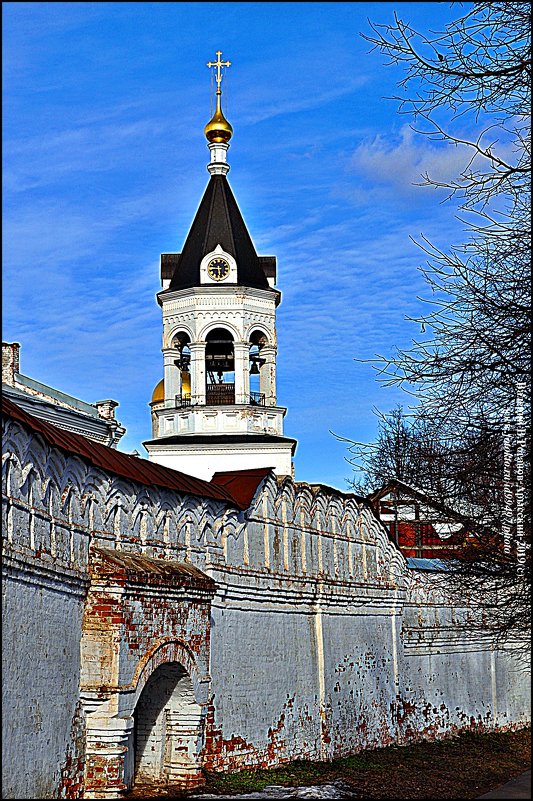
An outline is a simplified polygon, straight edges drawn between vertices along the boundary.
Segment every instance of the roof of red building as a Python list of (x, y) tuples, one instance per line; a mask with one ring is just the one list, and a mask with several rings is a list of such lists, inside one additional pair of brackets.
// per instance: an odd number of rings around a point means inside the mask
[[(391, 490), (398, 490), (415, 499), (421, 501), (429, 506), (459, 522), (464, 523), (468, 523), (468, 516), (452, 508), (446, 503), (431, 497), (426, 491), (412, 486), (398, 479), (391, 479), (381, 487), (366, 496), (368, 500), (375, 509), (377, 503), (383, 503), (382, 498), (388, 494)], [(386, 507), (387, 512), (394, 512), (394, 505), (390, 510)]]
[[(233, 495), (223, 482), (209, 482), (135, 456), (125, 454), (107, 446), (92, 441), (81, 435), (66, 431), (35, 417), (24, 411), (4, 396), (2, 400), (2, 412), (42, 436), (48, 444), (80, 457), (92, 464), (116, 475), (147, 485), (168, 488), (184, 493), (217, 500), (244, 510), (248, 506), (240, 499), (248, 497), (248, 493), (239, 490), (237, 495)], [(243, 486), (248, 486), (249, 479), (246, 474), (254, 471), (244, 471)], [(242, 474), (234, 473), (235, 478)]]
[(270, 472), (273, 468), (256, 468), (247, 470), (216, 472), (213, 476), (212, 483), (225, 489), (236, 499), (243, 509), (248, 508), (256, 492), (259, 485)]

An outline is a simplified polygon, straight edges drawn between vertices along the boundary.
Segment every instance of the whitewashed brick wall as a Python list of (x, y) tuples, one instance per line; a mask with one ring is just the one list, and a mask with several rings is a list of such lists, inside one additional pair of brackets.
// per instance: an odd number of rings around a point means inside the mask
[[(102, 797), (119, 797), (134, 771), (130, 737), (133, 716), (150, 704), (146, 695), (135, 713), (142, 688), (135, 683), (164, 660), (182, 662), (191, 678), (187, 692), (195, 695), (188, 726), (199, 725), (203, 730), (181, 750), (200, 748), (204, 766), (232, 770), (247, 765), (273, 765), (296, 758), (328, 759), (363, 748), (449, 734), (469, 727), (516, 727), (529, 720), (529, 686), (525, 673), (515, 671), (510, 656), (492, 650), (487, 639), (472, 636), (469, 619), (476, 611), (455, 602), (429, 576), (410, 571), (369, 508), (351, 495), (268, 476), (246, 513), (216, 502), (122, 480), (45, 444), (15, 421), (8, 420), (4, 433), (5, 619), (7, 710), (10, 725), (4, 735), (4, 797), (80, 797), (86, 748), (82, 710), (98, 718), (90, 737), (120, 742), (115, 795), (104, 789), (111, 773), (102, 778)], [(161, 610), (154, 605), (141, 635), (133, 601), (116, 597), (131, 610), (129, 631), (122, 623), (109, 623), (110, 658), (107, 697), (103, 700), (83, 690), (95, 667), (80, 661), (80, 645), (88, 601), (91, 548), (96, 547), (196, 565), (217, 583), (209, 617), (205, 618), (206, 600), (182, 615), (194, 646), (168, 642), (168, 621), (187, 596), (161, 589)], [(186, 720), (178, 694), (161, 715), (161, 736), (152, 735), (153, 759), (171, 762), (165, 749), (177, 743)], [(163, 721), (174, 733), (174, 739), (162, 736)], [(137, 608), (147, 610), (146, 598)]]

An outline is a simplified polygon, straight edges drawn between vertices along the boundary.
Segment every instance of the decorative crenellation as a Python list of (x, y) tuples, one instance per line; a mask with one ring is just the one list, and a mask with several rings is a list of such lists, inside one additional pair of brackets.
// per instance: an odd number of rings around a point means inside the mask
[[(3, 479), (5, 489), (4, 504), (4, 530), (7, 540), (20, 548), (69, 567), (84, 568), (87, 564), (89, 543), (94, 542), (125, 550), (134, 550), (163, 558), (192, 560), (194, 553), (204, 558), (210, 547), (216, 545), (209, 532), (217, 530), (217, 520), (228, 514), (236, 516), (237, 510), (229, 510), (217, 501), (186, 496), (169, 490), (141, 485), (107, 473), (86, 463), (80, 458), (44, 444), (40, 437), (29, 432), (15, 421), (8, 420), (5, 429)], [(185, 533), (187, 526), (193, 534), (188, 539)]]
[[(330, 582), (375, 581), (397, 583), (404, 574), (403, 559), (388, 539), (385, 531), (362, 500), (319, 487), (294, 482), (289, 477), (280, 482), (271, 474), (263, 483), (249, 509), (243, 514), (215, 500), (188, 496), (162, 488), (141, 485), (86, 464), (82, 459), (45, 445), (39, 436), (26, 431), (19, 423), (9, 420), (6, 425), (3, 472), (6, 489), (5, 508), (5, 530), (8, 540), (41, 556), (78, 569), (86, 567), (90, 542), (155, 557), (191, 561), (203, 566), (247, 567), (259, 574), (310, 577)], [(12, 521), (15, 513), (19, 522), (15, 532)]]
[[(304, 586), (306, 582), (326, 584), (339, 593), (373, 592), (408, 591), (409, 601), (406, 613), (411, 620), (411, 610), (450, 605), (429, 577), (407, 571), (403, 556), (389, 540), (386, 532), (362, 499), (320, 486), (314, 486), (286, 478), (279, 482), (271, 473), (260, 486), (249, 509), (244, 514), (215, 500), (184, 495), (162, 488), (142, 485), (110, 474), (56, 448), (50, 448), (16, 421), (8, 420), (5, 429), (3, 476), (5, 495), (3, 499), (3, 531), (10, 548), (67, 570), (86, 571), (90, 544), (153, 557), (194, 563), (208, 571), (215, 569), (218, 581), (233, 583), (234, 570), (251, 575), (261, 585), (273, 578), (281, 581), (299, 579), (296, 591), (302, 601), (314, 589)], [(418, 612), (417, 625), (427, 625)]]
[(252, 602), (257, 589), (263, 598), (270, 596), (306, 607), (314, 604), (318, 587), (326, 588), (330, 604), (346, 603), (346, 599), (385, 606), (402, 597), (404, 623), (409, 630), (435, 630), (452, 625), (461, 629), (473, 623), (476, 612), (465, 598), (453, 598), (449, 589), (433, 576), (406, 569), (405, 559), (389, 539), (386, 531), (362, 499), (320, 485), (314, 486), (287, 478), (280, 481), (271, 473), (261, 484), (249, 508), (244, 513), (215, 500), (144, 485), (115, 476), (48, 445), (17, 422), (9, 419), (4, 427), (3, 495), (3, 528), (8, 558), (32, 564), (37, 558), (42, 569), (62, 573), (77, 586), (87, 570), (91, 544), (130, 553), (195, 564), (226, 586), (226, 593), (246, 575), (246, 602)]

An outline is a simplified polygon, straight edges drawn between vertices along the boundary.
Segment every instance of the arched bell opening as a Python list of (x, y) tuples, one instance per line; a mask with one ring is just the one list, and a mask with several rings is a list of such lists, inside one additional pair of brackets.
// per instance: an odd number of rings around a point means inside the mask
[(261, 331), (255, 331), (250, 335), (249, 362), (249, 378), (250, 384), (249, 388), (250, 400), (251, 405), (265, 405), (264, 381), (264, 369), (265, 361), (261, 356), (261, 350), (268, 342), (266, 337)]
[(132, 784), (136, 786), (159, 782), (187, 787), (195, 786), (201, 782), (201, 767), (199, 755), (202, 749), (204, 720), (201, 707), (196, 701), (191, 677), (179, 662), (169, 662), (159, 666), (150, 677), (142, 691), (134, 711), (133, 748), (134, 752)]
[(208, 333), (206, 337), (205, 359), (206, 369), (206, 405), (223, 405), (235, 403), (235, 363), (233, 335), (224, 328), (216, 328)]
[(179, 371), (179, 382), (180, 392), (177, 401), (177, 405), (190, 405), (191, 401), (191, 380), (190, 367), (191, 361), (190, 342), (190, 338), (188, 334), (184, 332), (180, 332), (173, 337), (172, 346), (178, 353), (178, 357), (174, 361), (175, 368)]

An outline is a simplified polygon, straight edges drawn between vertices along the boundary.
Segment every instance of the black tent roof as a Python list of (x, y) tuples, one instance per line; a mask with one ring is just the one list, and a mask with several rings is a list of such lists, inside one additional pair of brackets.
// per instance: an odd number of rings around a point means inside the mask
[(262, 257), (258, 256), (235, 198), (225, 175), (216, 174), (211, 176), (181, 253), (173, 254), (161, 254), (161, 276), (170, 280), (169, 291), (200, 286), (200, 263), (204, 256), (214, 250), (219, 245), (236, 259), (238, 270), (238, 285), (269, 289), (268, 276), (275, 276), (275, 257)]

